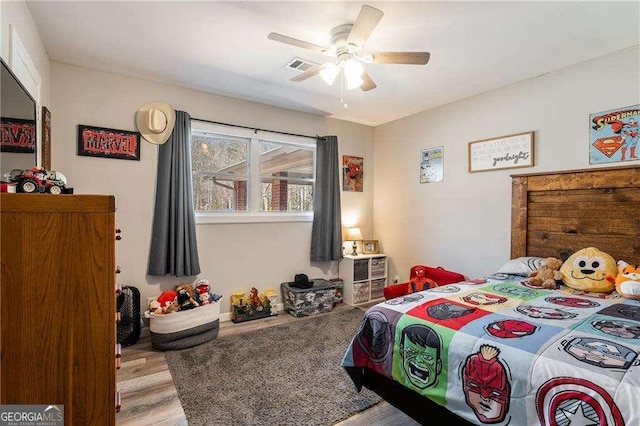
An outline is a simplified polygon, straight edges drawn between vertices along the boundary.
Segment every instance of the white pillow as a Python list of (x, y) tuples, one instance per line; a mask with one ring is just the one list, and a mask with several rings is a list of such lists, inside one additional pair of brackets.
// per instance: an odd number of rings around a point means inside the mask
[(524, 276), (528, 276), (530, 272), (539, 269), (541, 261), (545, 258), (539, 257), (535, 257), (532, 256), (528, 257), (520, 257), (509, 261), (502, 266), (496, 273), (499, 273)]

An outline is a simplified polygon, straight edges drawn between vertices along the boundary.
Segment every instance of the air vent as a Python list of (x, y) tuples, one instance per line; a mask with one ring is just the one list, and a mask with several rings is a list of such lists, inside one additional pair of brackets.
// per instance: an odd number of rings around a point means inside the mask
[(312, 67), (317, 65), (319, 64), (315, 63), (296, 57), (291, 60), (285, 65), (286, 68), (290, 68), (296, 70), (301, 73), (306, 71)]

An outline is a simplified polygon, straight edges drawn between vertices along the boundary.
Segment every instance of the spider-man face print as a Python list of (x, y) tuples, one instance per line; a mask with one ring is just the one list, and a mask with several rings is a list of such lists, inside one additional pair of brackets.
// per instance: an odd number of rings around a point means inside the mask
[(526, 315), (532, 318), (549, 319), (553, 319), (558, 320), (574, 318), (578, 314), (571, 313), (560, 309), (543, 306), (527, 305), (521, 305), (515, 309), (520, 313)]
[(549, 297), (545, 298), (547, 302), (555, 304), (569, 307), (580, 308), (590, 308), (600, 306), (600, 304), (596, 302), (591, 300), (574, 297), (563, 297), (558, 296), (554, 297)]
[(485, 331), (492, 336), (504, 339), (519, 338), (531, 335), (538, 329), (538, 327), (527, 322), (519, 320), (510, 320), (503, 320), (494, 322), (489, 324), (485, 327)]

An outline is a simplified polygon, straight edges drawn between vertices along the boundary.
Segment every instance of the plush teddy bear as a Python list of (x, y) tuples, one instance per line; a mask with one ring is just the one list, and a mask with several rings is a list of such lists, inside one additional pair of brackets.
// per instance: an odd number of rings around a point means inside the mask
[(564, 261), (554, 257), (547, 257), (541, 261), (540, 266), (538, 269), (529, 273), (529, 283), (533, 286), (549, 289), (557, 288), (557, 283), (555, 282), (562, 280), (563, 274), (559, 271)]

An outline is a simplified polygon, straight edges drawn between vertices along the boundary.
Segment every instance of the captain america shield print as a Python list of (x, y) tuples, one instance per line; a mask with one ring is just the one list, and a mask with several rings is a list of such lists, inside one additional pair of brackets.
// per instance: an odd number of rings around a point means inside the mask
[(609, 394), (603, 389), (597, 385), (584, 379), (565, 377), (558, 377), (548, 381), (541, 386), (536, 395), (536, 410), (541, 426), (585, 425), (590, 426), (624, 426), (625, 423), (620, 411)]

